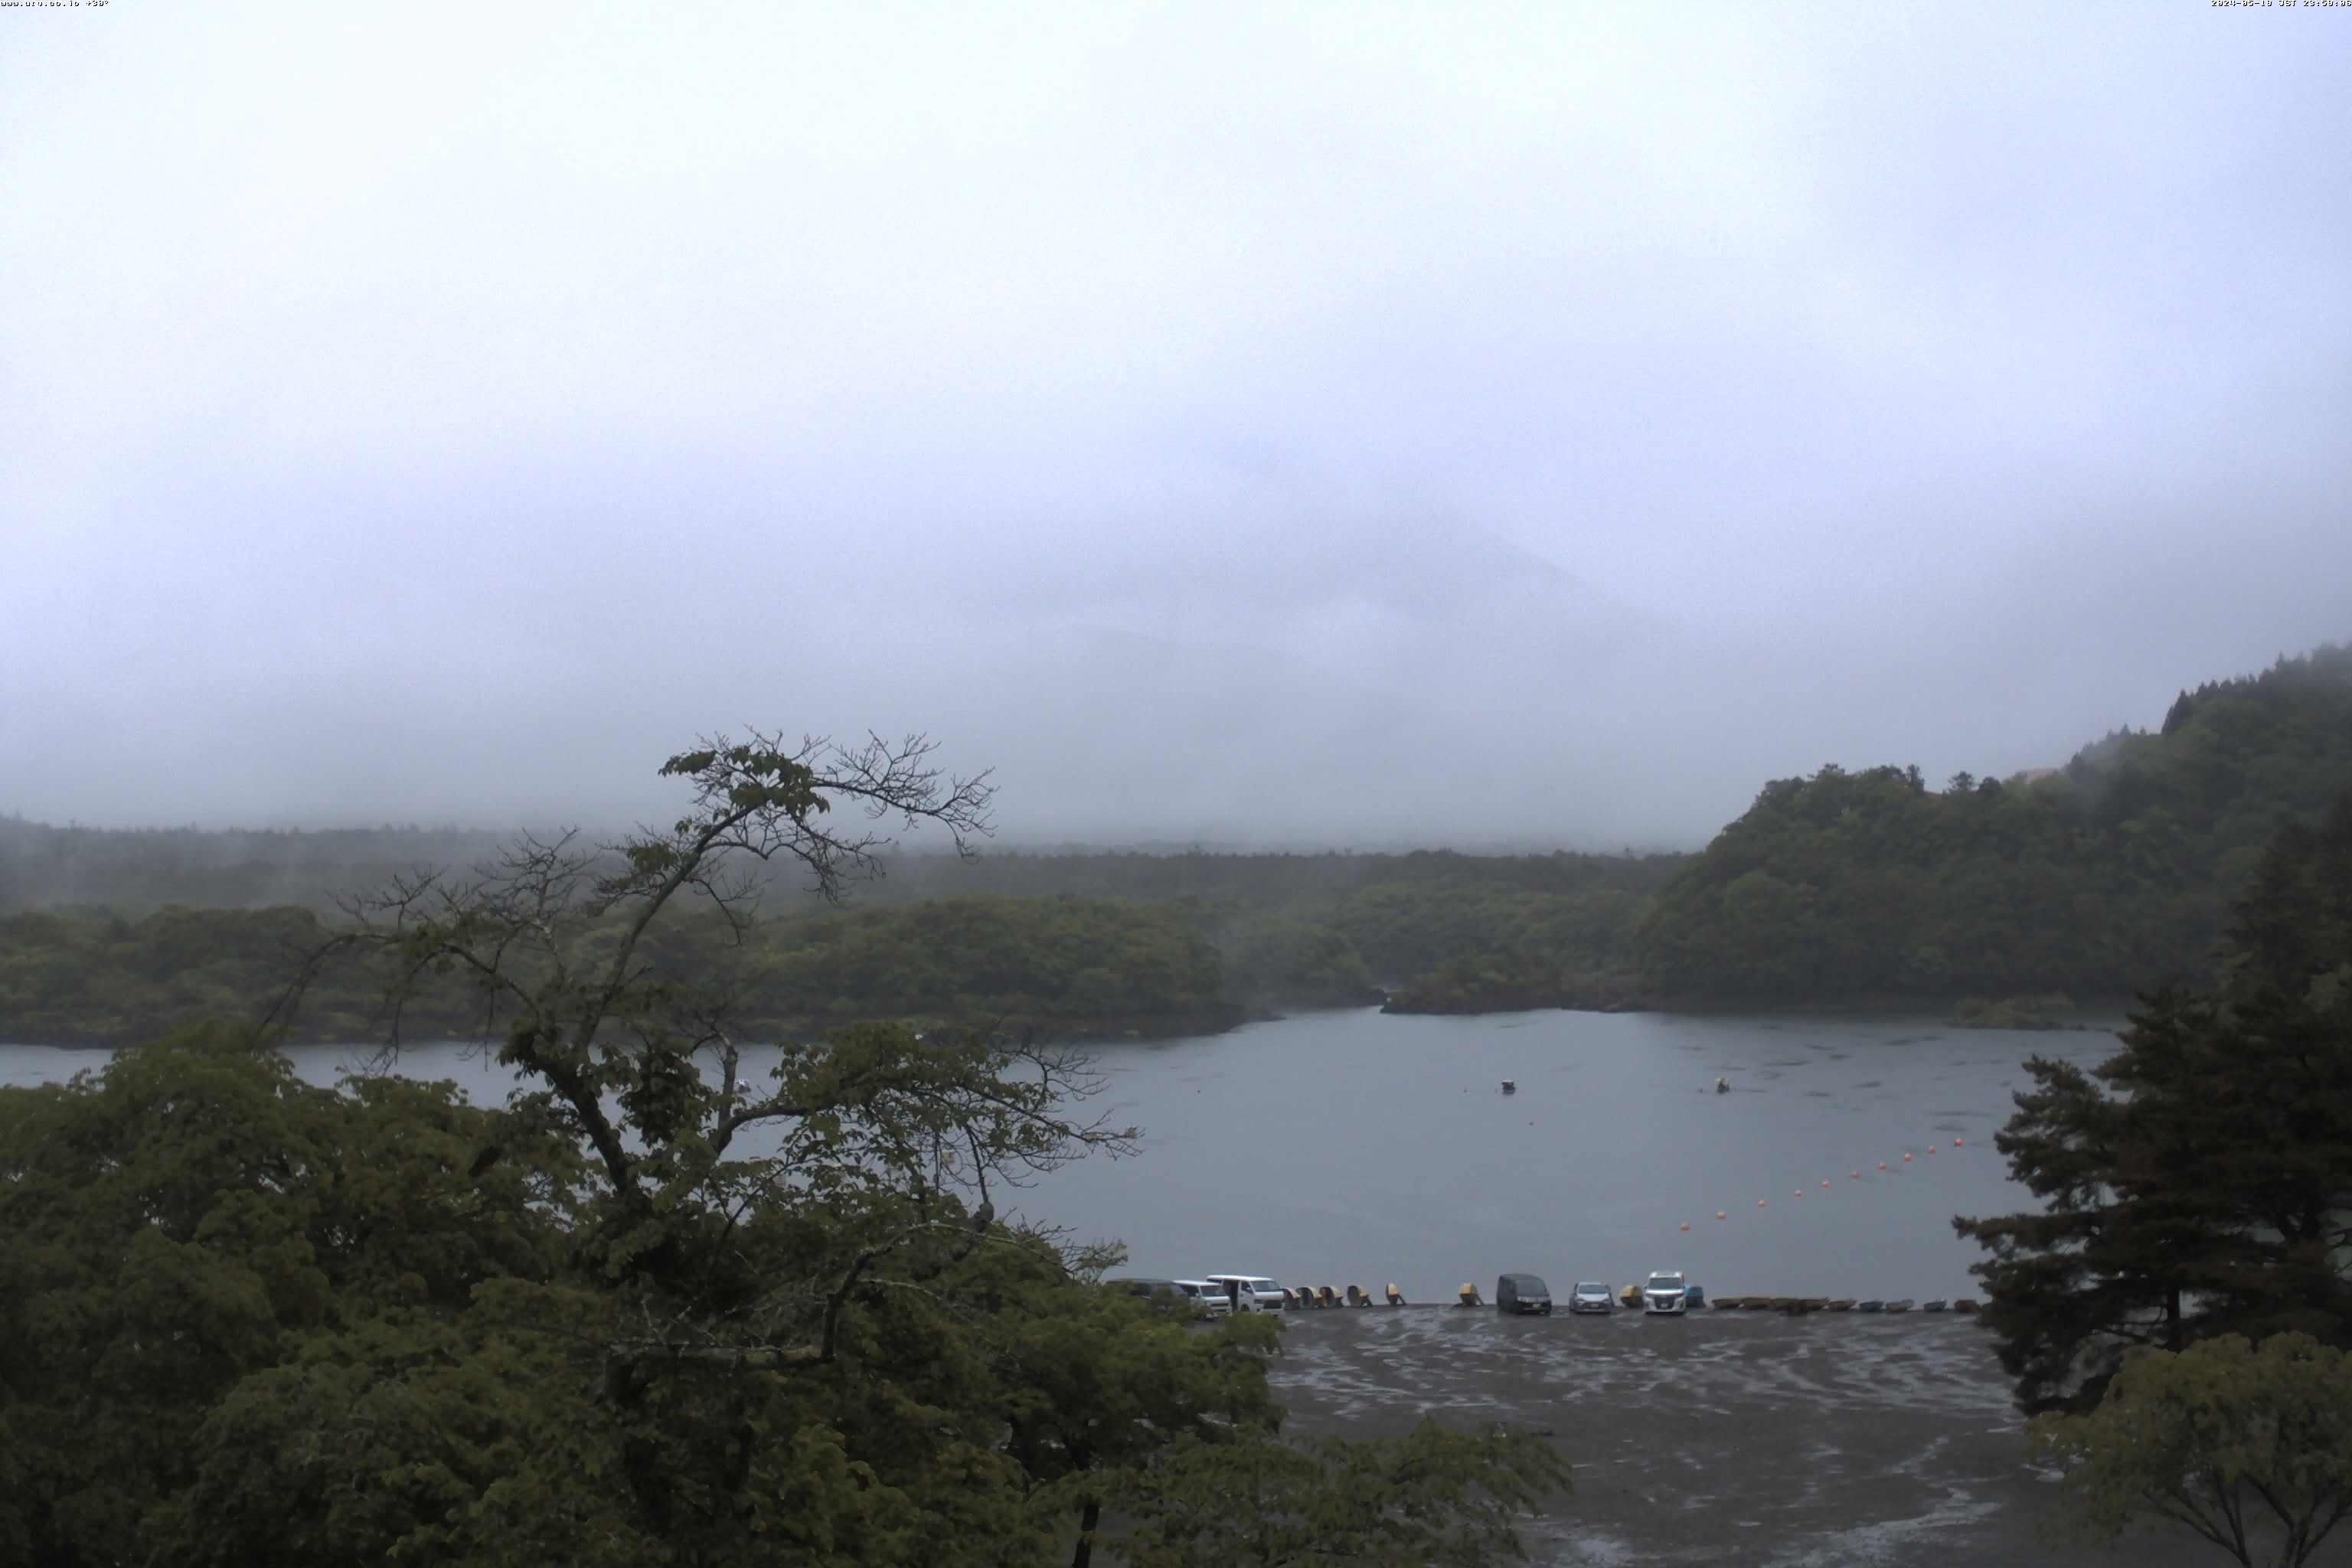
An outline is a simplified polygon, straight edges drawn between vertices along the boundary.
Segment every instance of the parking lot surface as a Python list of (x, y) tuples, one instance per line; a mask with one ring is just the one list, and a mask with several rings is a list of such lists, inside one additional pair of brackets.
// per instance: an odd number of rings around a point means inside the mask
[[(1933, 1565), (1937, 1568), (2094, 1564), (2195, 1568), (2228, 1559), (2186, 1531), (2127, 1536), (2115, 1552), (2053, 1543), (2037, 1531), (2058, 1489), (2027, 1462), (2018, 1415), (1986, 1331), (1969, 1316), (1702, 1311), (1686, 1317), (1503, 1317), (1490, 1309), (1384, 1308), (1286, 1314), (1284, 1350), (1272, 1373), (1292, 1432), (1396, 1433), (1430, 1413), (1451, 1425), (1491, 1420), (1549, 1432), (1574, 1468), (1574, 1489), (1521, 1531), (1533, 1563), (1601, 1565)], [(2330, 1540), (2318, 1561), (2342, 1561), (2347, 1543)]]

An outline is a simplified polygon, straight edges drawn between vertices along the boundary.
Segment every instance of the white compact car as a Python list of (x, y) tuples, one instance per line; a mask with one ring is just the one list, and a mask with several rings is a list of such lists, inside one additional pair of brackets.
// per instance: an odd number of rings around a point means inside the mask
[(1644, 1312), (1652, 1314), (1684, 1314), (1687, 1308), (1687, 1296), (1685, 1276), (1677, 1271), (1658, 1271), (1650, 1276), (1643, 1292)]
[(1237, 1286), (1237, 1304), (1240, 1310), (1279, 1311), (1283, 1305), (1283, 1292), (1276, 1280), (1265, 1277), (1233, 1274), (1213, 1274), (1207, 1277), (1211, 1285), (1223, 1292), (1228, 1286)]

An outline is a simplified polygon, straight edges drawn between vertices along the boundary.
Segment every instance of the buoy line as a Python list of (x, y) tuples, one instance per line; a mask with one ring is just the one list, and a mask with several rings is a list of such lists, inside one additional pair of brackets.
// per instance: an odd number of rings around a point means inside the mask
[[(1943, 1146), (1939, 1140), (1931, 1142), (1926, 1146), (1925, 1152), (1931, 1155)], [(1863, 1171), (1859, 1166), (1849, 1171), (1849, 1179), (1857, 1182), (1863, 1180)], [(1955, 1149), (1965, 1148), (1965, 1139), (1956, 1136), (1950, 1140), (1949, 1147)], [(1715, 1212), (1715, 1218), (1720, 1222), (1727, 1222), (1729, 1210), (1719, 1209)], [(1833, 1183), (1829, 1179), (1822, 1179), (1817, 1191), (1832, 1190)], [(1807, 1195), (1807, 1190), (1801, 1187), (1792, 1190), (1791, 1197), (1801, 1200)], [(1890, 1172), (1890, 1162), (1882, 1159), (1875, 1163), (1879, 1172)], [(1906, 1152), (1900, 1155), (1901, 1163), (1915, 1163), (1913, 1152)], [(1760, 1196), (1756, 1201), (1756, 1208), (1769, 1208), (1769, 1200)], [(1687, 1232), (1692, 1228), (1688, 1221), (1679, 1223), (1679, 1231)]]

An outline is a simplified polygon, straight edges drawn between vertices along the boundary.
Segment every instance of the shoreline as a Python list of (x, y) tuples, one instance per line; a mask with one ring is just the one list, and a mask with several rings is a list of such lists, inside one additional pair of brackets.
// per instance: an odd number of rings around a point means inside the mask
[[(1636, 1014), (1708, 1019), (1740, 1016), (1851, 1022), (1887, 1017), (1927, 1021), (1949, 1029), (2039, 1033), (2116, 1032), (2140, 998), (2077, 1004), (2063, 1022), (2041, 1026), (1962, 1022), (1946, 1016), (1949, 1007), (1874, 997), (1850, 1002), (1753, 1004), (1680, 1002), (1650, 1005), (1571, 1006), (1564, 1004), (1486, 1009), (1399, 1009), (1379, 1001), (1325, 1004), (1268, 1002), (1235, 1003), (1174, 1015), (1126, 1016), (1076, 1020), (1002, 1019), (997, 1024), (1046, 1039), (1079, 1047), (1225, 1036), (1245, 1026), (1319, 1015), (1368, 1012), (1396, 1017), (1498, 1017), (1566, 1012), (1609, 1016)], [(0, 1021), (0, 1047), (87, 1052), (120, 1050), (193, 1020), (162, 1020), (152, 1026), (44, 1038), (6, 1037), (7, 1023)], [(299, 1031), (285, 1044), (360, 1047), (384, 1045), (381, 1035), (331, 1028)], [(800, 1038), (866, 1022), (906, 1022), (919, 1027), (955, 1026), (934, 1019), (878, 1015), (871, 1019), (806, 1021), (781, 1032)], [(411, 1041), (472, 1038), (467, 1028), (434, 1026), (408, 1030)]]

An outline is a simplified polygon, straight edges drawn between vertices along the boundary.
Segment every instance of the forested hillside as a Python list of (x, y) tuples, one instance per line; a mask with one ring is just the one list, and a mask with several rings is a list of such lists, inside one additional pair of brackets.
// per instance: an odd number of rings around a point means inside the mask
[[(1262, 908), (1196, 900), (972, 894), (782, 913), (738, 935), (714, 915), (679, 920), (652, 950), (666, 969), (730, 996), (736, 1025), (749, 1038), (796, 1035), (863, 1019), (891, 1018), (1028, 1026), (1076, 1035), (1162, 1034), (1215, 1029), (1283, 1007), (1370, 1005), (1381, 999), (1374, 975), (1410, 974), (1497, 944), (1540, 945), (1551, 973), (1580, 958), (1631, 974), (1631, 915), (1643, 895), (1621, 887), (1550, 893), (1483, 884), (1465, 871), (1421, 886), (1378, 882), (1348, 894)], [(0, 916), (0, 1039), (56, 1043), (121, 1043), (206, 1016), (260, 1017), (341, 923), (295, 906), (247, 910), (173, 905), (129, 918), (102, 910), (48, 910)], [(359, 1040), (379, 1036), (390, 1022), (382, 973), (336, 962), (312, 977), (302, 1026), (312, 1037)], [(410, 1030), (461, 1031), (468, 1019), (468, 994), (452, 981), (433, 981), (404, 1003)]]
[[(769, 889), (769, 915), (740, 942), (719, 922), (684, 921), (665, 940), (666, 961), (698, 973), (723, 972), (746, 1029), (782, 1034), (879, 1017), (1014, 1022), (1081, 1035), (1193, 1032), (1287, 1007), (1370, 1005), (1391, 985), (1456, 957), (1506, 944), (1541, 952), (1554, 971), (1604, 971), (1631, 983), (1633, 915), (1680, 861), (1675, 856), (1249, 855), (1196, 853), (904, 858), (838, 910), (780, 882)], [(115, 899), (81, 898), (0, 916), (0, 1039), (60, 1042), (121, 1042), (206, 1016), (257, 1016), (343, 919), (325, 892), (365, 893), (449, 848), (485, 854), (492, 840), (391, 830), (352, 835), (113, 834), (12, 824), (0, 839), (0, 866), (16, 868), (14, 886), (116, 889)], [(326, 1037), (363, 1039), (385, 1026), (378, 977), (331, 968), (315, 979), (304, 1027)], [(431, 988), (407, 1004), (411, 1027), (457, 1027), (464, 1020), (463, 994)], [(286, 902), (253, 909), (246, 894), (266, 889), (290, 892)], [(289, 889), (316, 883), (321, 896), (296, 900)]]
[(1838, 770), (1768, 784), (1752, 807), (1668, 882), (1639, 927), (1642, 980), (1653, 995), (1672, 1000), (1834, 1003), (2060, 992), (2084, 998), (2120, 998), (2167, 976), (2203, 981), (2231, 898), (2280, 828), (2315, 820), (2352, 783), (2352, 650), (2330, 647), (2249, 678), (2210, 684), (2179, 697), (2157, 732), (2120, 731), (2084, 750), (2055, 773), (2032, 781), (1957, 778), (1933, 791), (1914, 769)]
[(707, 954), (725, 954), (733, 972), (740, 1015), (755, 1034), (789, 1034), (872, 1017), (1078, 1026), (1089, 1032), (1222, 1028), (1237, 1020), (1237, 1009), (1223, 996), (1218, 952), (1180, 906), (1093, 899), (1013, 899), (969, 896), (774, 921), (753, 928), (741, 948), (729, 949), (720, 931), (707, 925), (698, 935)]
[[(726, 998), (736, 1033), (750, 1039), (799, 1037), (842, 1024), (877, 1018), (980, 1023), (1086, 1034), (1215, 1030), (1244, 1016), (1223, 990), (1218, 952), (1181, 906), (1111, 900), (962, 898), (756, 924), (740, 942), (716, 915), (680, 919), (646, 949), (659, 973)], [(173, 906), (136, 919), (63, 910), (0, 916), (0, 1038), (48, 1043), (121, 1044), (206, 1017), (259, 1018), (276, 1006), (310, 954), (338, 929), (303, 909), (208, 910)], [(347, 1040), (380, 1038), (392, 1024), (385, 970), (345, 954), (312, 975), (300, 1018), (306, 1037)], [(402, 1004), (409, 1034), (464, 1034), (475, 1019), (476, 996), (457, 976), (430, 977)]]

